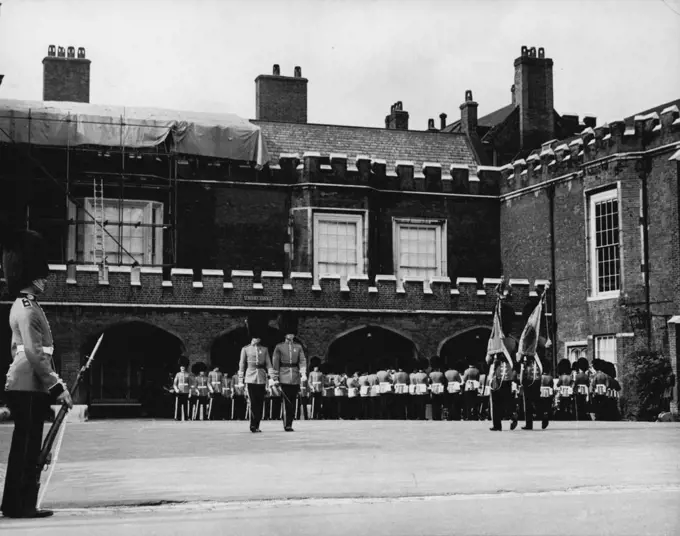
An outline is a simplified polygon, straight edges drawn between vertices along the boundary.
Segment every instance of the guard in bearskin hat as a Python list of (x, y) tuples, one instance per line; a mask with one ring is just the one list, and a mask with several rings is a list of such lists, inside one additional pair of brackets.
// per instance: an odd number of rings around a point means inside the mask
[(609, 377), (604, 371), (603, 361), (599, 359), (594, 359), (592, 364), (595, 372), (591, 380), (590, 392), (591, 400), (592, 412), (595, 416), (595, 420), (604, 420), (606, 416), (607, 404), (607, 392), (609, 388)]
[(428, 401), (428, 391), (429, 379), (427, 374), (425, 371), (428, 367), (429, 363), (427, 359), (421, 358), (418, 361), (418, 367), (412, 378), (413, 384), (415, 388), (414, 392), (413, 401), (414, 417), (418, 420), (426, 420), (426, 405)]
[(480, 371), (474, 363), (468, 360), (468, 367), (465, 371), (462, 379), (464, 392), (463, 394), (465, 409), (465, 420), (478, 420), (478, 411), (479, 407), (478, 400), (478, 392), (480, 385)]
[(446, 397), (445, 397), (448, 414), (447, 420), (453, 420), (460, 421), (462, 413), (463, 389), (462, 377), (459, 371), (461, 367), (459, 363), (455, 362), (444, 372), (446, 383)]
[(430, 361), (431, 371), (429, 375), (432, 410), (432, 419), (437, 421), (442, 419), (442, 409), (445, 398), (445, 391), (446, 379), (444, 375), (441, 371), (441, 359), (437, 356), (433, 356)]
[(588, 375), (589, 364), (587, 359), (583, 357), (577, 360), (573, 365), (574, 385), (576, 412), (576, 416), (577, 420), (591, 420), (590, 414), (588, 413), (589, 391), (590, 381)]
[(557, 390), (557, 406), (558, 414), (562, 420), (569, 420), (573, 414), (575, 409), (574, 402), (574, 378), (571, 373), (571, 365), (568, 359), (561, 359), (557, 365), (558, 379), (556, 388)]
[(69, 391), (56, 372), (52, 358), (54, 343), (46, 315), (35, 297), (44, 291), (49, 271), (46, 248), (42, 237), (36, 232), (23, 230), (14, 232), (5, 232), (0, 238), (2, 245), (2, 264), (9, 292), (15, 298), (8, 317), (12, 334), (11, 345), (12, 362), (7, 373), (5, 389), (8, 405), (14, 421), (14, 428), (7, 466), (2, 504), (1, 508), (4, 516), (15, 518), (27, 518), (48, 517), (54, 513), (49, 510), (36, 510), (39, 487), (38, 459), (42, 445), (44, 423), (51, 401), (64, 404), (71, 408), (73, 404)]
[(285, 340), (277, 345), (274, 349), (272, 363), (273, 371), (272, 378), (274, 385), (280, 385), (283, 395), (283, 424), (285, 432), (293, 432), (292, 424), (295, 416), (295, 405), (300, 389), (300, 384), (307, 380), (307, 360), (302, 345), (295, 340), (295, 328), (291, 325), (283, 329), (286, 331)]
[(394, 412), (393, 409), (393, 384), (392, 379), (388, 370), (388, 366), (387, 359), (384, 358), (380, 360), (378, 372), (376, 374), (378, 382), (380, 395), (379, 397), (378, 416), (379, 419), (390, 419)]

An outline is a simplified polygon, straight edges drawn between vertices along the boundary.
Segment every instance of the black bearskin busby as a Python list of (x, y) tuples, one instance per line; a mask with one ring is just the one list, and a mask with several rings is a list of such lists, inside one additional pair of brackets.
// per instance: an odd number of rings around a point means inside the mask
[(18, 230), (16, 231), (4, 231), (0, 236), (2, 243), (2, 266), (10, 295), (18, 295), (21, 290), (31, 285), (34, 280), (48, 278), (49, 272), (47, 249), (44, 240), (40, 234), (34, 231), (26, 230)]
[(559, 376), (563, 375), (567, 375), (571, 373), (572, 367), (568, 359), (561, 359), (558, 364), (558, 368), (557, 368)]
[(419, 358), (417, 362), (417, 367), (419, 371), (425, 371), (427, 370), (429, 366), (429, 362), (427, 358)]
[(440, 369), (441, 369), (442, 365), (442, 361), (440, 357), (435, 355), (431, 357), (430, 362), (430, 366), (433, 370)]
[(190, 365), (190, 360), (185, 356), (181, 356), (178, 360), (178, 366), (181, 367), (185, 367), (188, 371), (189, 363)]
[(582, 357), (578, 359), (578, 366), (580, 370), (587, 371), (589, 368), (589, 363), (587, 359), (588, 358)]
[(574, 361), (571, 365), (571, 371), (574, 372), (578, 372), (579, 370), (579, 363), (578, 361)]
[(191, 372), (196, 375), (200, 374), (200, 372), (206, 372), (208, 368), (206, 364), (202, 362), (196, 362), (191, 368)]

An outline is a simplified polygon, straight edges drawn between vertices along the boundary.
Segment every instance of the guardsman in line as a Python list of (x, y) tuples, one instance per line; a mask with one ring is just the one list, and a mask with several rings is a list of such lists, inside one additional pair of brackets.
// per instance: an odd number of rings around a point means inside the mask
[(478, 402), (478, 395), (480, 371), (473, 363), (469, 362), (468, 367), (465, 372), (462, 379), (463, 379), (465, 412), (465, 420), (478, 420), (477, 412), (479, 407)]
[(38, 469), (38, 458), (41, 451), (45, 418), (49, 411), (50, 403), (62, 404), (72, 408), (73, 402), (66, 386), (56, 372), (53, 360), (54, 341), (47, 318), (36, 297), (44, 291), (49, 273), (45, 241), (39, 234), (32, 231), (11, 231), (7, 229), (0, 237), (2, 245), (2, 264), (9, 293), (14, 299), (9, 314), (12, 362), (6, 376), (5, 395), (14, 425), (5, 478), (1, 510), (6, 518), (42, 518), (52, 516), (54, 511), (37, 509), (40, 475)]
[(490, 411), (490, 394), (491, 392), (490, 381), (486, 373), (482, 373), (480, 376), (480, 386), (478, 390), (479, 412), (479, 419), (483, 421), (486, 420), (491, 420)]
[(459, 366), (455, 363), (450, 367), (448, 368), (444, 374), (447, 382), (446, 390), (447, 390), (445, 399), (446, 401), (448, 415), (447, 420), (461, 421), (463, 402), (463, 383), (462, 378), (458, 370)]
[(607, 420), (619, 420), (620, 416), (618, 404), (619, 400), (619, 394), (621, 387), (616, 378), (616, 368), (614, 363), (602, 360), (601, 363), (602, 369), (608, 377), (607, 401), (606, 405), (605, 418)]
[(360, 412), (359, 373), (355, 371), (352, 376), (347, 378), (347, 418), (351, 420), (356, 420), (360, 418)]
[(428, 389), (429, 379), (427, 374), (425, 373), (428, 363), (426, 359), (422, 359), (418, 361), (419, 366), (418, 370), (414, 375), (415, 395), (414, 397), (416, 417), (417, 420), (426, 420), (426, 406), (428, 399)]
[(595, 372), (591, 379), (590, 394), (592, 403), (591, 407), (596, 420), (604, 420), (606, 416), (607, 404), (607, 392), (609, 388), (609, 377), (603, 370), (601, 359), (594, 359), (592, 365)]
[(521, 361), (521, 369), (519, 381), (522, 387), (525, 424), (522, 428), (524, 430), (533, 430), (533, 418), (538, 412), (538, 408), (541, 396), (541, 385), (542, 365), (537, 361), (541, 358), (537, 355), (531, 355), (519, 356), (518, 357)]
[(379, 400), (379, 411), (378, 409), (379, 418), (384, 419), (390, 419), (392, 415), (392, 391), (393, 387), (391, 378), (389, 372), (386, 367), (386, 363), (383, 362), (382, 365), (376, 374), (378, 382), (380, 395)]
[(311, 397), (311, 419), (320, 419), (323, 413), (322, 402), (324, 387), (324, 376), (319, 367), (315, 366), (309, 376), (310, 391)]
[(446, 380), (444, 373), (441, 372), (441, 359), (437, 356), (433, 356), (430, 361), (430, 365), (432, 370), (429, 375), (429, 379), (431, 395), (432, 419), (438, 422), (442, 417), (442, 409), (444, 401)]
[(379, 406), (380, 389), (379, 385), (379, 381), (376, 373), (370, 373), (368, 376), (368, 381), (370, 388), (369, 392), (369, 396), (370, 418), (374, 419), (378, 418)]
[(209, 399), (209, 382), (204, 370), (200, 370), (198, 375), (195, 377), (194, 386), (194, 390), (196, 397), (196, 403), (193, 416), (194, 420), (196, 420), (199, 415), (201, 420), (206, 420), (207, 418)]
[(208, 420), (216, 420), (215, 415), (221, 415), (223, 410), (222, 397), (222, 374), (216, 365), (208, 374), (208, 387), (210, 399), (208, 410)]
[(247, 411), (247, 407), (248, 403), (247, 399), (245, 386), (239, 383), (238, 370), (232, 375), (230, 386), (232, 395), (231, 412), (231, 420), (240, 420), (248, 418)]
[(371, 419), (370, 404), (370, 384), (368, 378), (369, 376), (367, 372), (365, 372), (359, 375), (359, 390), (361, 402), (362, 412), (361, 410), (363, 420)]
[(191, 378), (185, 366), (180, 366), (180, 370), (175, 376), (173, 384), (173, 388), (176, 396), (175, 399), (175, 409), (174, 418), (178, 421), (190, 420), (190, 408)]
[(409, 417), (408, 412), (409, 390), (410, 380), (408, 373), (406, 373), (400, 365), (394, 375), (394, 410), (395, 418), (400, 419), (406, 419)]
[(273, 367), (273, 381), (280, 384), (283, 394), (283, 424), (285, 432), (292, 432), (296, 408), (295, 404), (298, 398), (301, 382), (307, 380), (307, 362), (302, 345), (296, 342), (294, 333), (287, 333), (285, 337), (285, 341), (277, 345), (274, 350), (272, 363)]
[(540, 397), (537, 409), (537, 417), (540, 417), (542, 422), (542, 429), (546, 429), (548, 427), (554, 402), (554, 379), (548, 370), (546, 366), (541, 377), (541, 388)]
[(589, 365), (587, 359), (583, 358), (579, 358), (573, 365), (574, 384), (575, 396), (576, 416), (577, 420), (592, 420), (588, 410), (589, 399), (588, 399), (590, 384), (587, 372)]
[(233, 404), (232, 393), (232, 382), (227, 373), (225, 372), (222, 377), (221, 386), (221, 400), (223, 405), (221, 415), (222, 413), (222, 420), (227, 420), (231, 419), (232, 410)]
[(335, 399), (335, 374), (330, 363), (327, 362), (322, 364), (322, 371), (324, 374), (324, 384), (323, 401), (322, 405), (323, 409), (323, 418), (327, 420), (337, 418), (335, 414), (337, 409)]
[(409, 420), (417, 420), (417, 402), (415, 398), (415, 384), (416, 386), (415, 376), (418, 371), (417, 364), (409, 374), (409, 396), (407, 402), (407, 412)]
[(573, 386), (574, 379), (571, 374), (571, 363), (566, 359), (561, 359), (558, 365), (558, 379), (556, 388), (557, 392), (556, 396), (557, 400), (557, 414), (561, 420), (568, 420), (573, 417), (574, 409), (574, 391)]
[(347, 388), (346, 382), (347, 378), (346, 374), (339, 371), (333, 377), (334, 387), (334, 395), (336, 403), (336, 419), (344, 420), (346, 416)]
[(487, 356), (487, 362), (493, 363), (493, 374), (490, 373), (491, 379), (491, 398), (493, 425), (490, 429), (492, 431), (502, 431), (502, 421), (506, 416), (510, 416), (511, 422), (510, 429), (514, 430), (518, 424), (515, 401), (513, 397), (511, 385), (513, 378), (513, 364), (508, 362), (507, 358), (503, 353), (499, 353), (492, 356)]
[(245, 384), (248, 393), (250, 412), (250, 431), (254, 433), (262, 432), (259, 428), (263, 413), (265, 393), (267, 382), (267, 371), (271, 377), (273, 373), (273, 369), (268, 349), (260, 344), (261, 340), (259, 337), (253, 337), (250, 344), (242, 348), (240, 356), (240, 360), (238, 376), (239, 386)]

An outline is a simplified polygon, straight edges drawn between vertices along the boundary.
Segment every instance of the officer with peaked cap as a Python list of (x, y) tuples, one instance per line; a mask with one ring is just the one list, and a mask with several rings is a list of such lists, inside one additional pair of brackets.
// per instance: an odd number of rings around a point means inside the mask
[(289, 333), (285, 334), (285, 341), (277, 345), (274, 350), (272, 362), (273, 372), (273, 380), (275, 384), (280, 384), (283, 395), (283, 424), (285, 432), (293, 432), (292, 424), (295, 416), (295, 405), (300, 389), (300, 383), (307, 380), (307, 362), (302, 345), (295, 341), (295, 334), (292, 329), (288, 329)]
[(4, 516), (15, 518), (34, 518), (51, 516), (53, 511), (36, 509), (39, 487), (38, 459), (42, 445), (44, 421), (52, 400), (72, 408), (73, 404), (69, 391), (56, 373), (52, 357), (54, 342), (46, 316), (35, 297), (44, 291), (49, 270), (45, 245), (41, 236), (34, 231), (4, 232), (0, 238), (2, 245), (2, 264), (9, 292), (15, 299), (9, 314), (9, 321), (12, 334), (11, 351), (13, 360), (7, 373), (5, 389), (7, 402), (14, 421), (14, 428), (7, 466), (2, 504), (1, 508)]
[(250, 344), (243, 347), (241, 351), (239, 364), (238, 379), (239, 386), (246, 385), (249, 401), (250, 412), (249, 416), (250, 420), (250, 431), (254, 433), (261, 432), (259, 426), (262, 419), (267, 381), (267, 371), (272, 377), (273, 369), (268, 349), (260, 344), (261, 339), (254, 335)]

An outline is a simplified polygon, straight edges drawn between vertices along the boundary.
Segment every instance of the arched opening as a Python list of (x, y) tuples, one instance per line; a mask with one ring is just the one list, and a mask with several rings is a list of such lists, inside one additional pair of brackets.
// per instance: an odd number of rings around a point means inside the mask
[(441, 342), (438, 354), (446, 368), (452, 367), (461, 370), (471, 363), (478, 367), (481, 371), (485, 369), (485, 360), (491, 329), (486, 327), (478, 326), (463, 331), (453, 335)]
[(336, 372), (343, 372), (350, 374), (357, 372), (364, 372), (373, 373), (384, 367), (391, 368), (403, 367), (407, 371), (417, 366), (417, 347), (412, 340), (401, 334), (388, 328), (372, 325), (366, 325), (357, 327), (340, 334), (330, 343), (327, 353), (327, 361), (332, 369)]
[[(114, 325), (104, 330), (104, 338), (90, 369), (88, 391), (88, 401), (91, 417), (168, 417), (171, 413), (172, 403), (170, 391), (179, 360), (184, 351), (184, 345), (180, 338), (154, 325), (138, 320), (129, 320)], [(82, 349), (83, 358), (91, 352), (100, 334), (90, 336)]]

